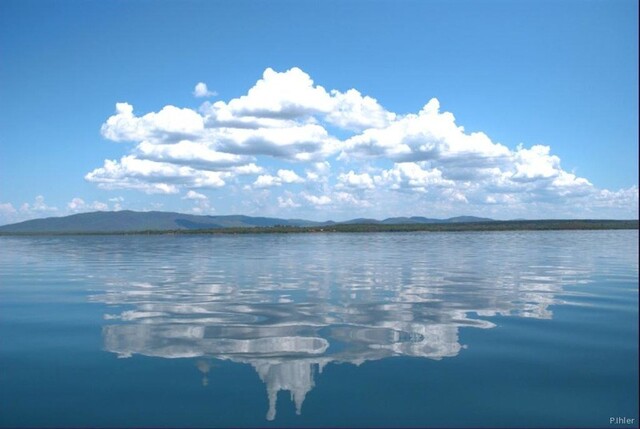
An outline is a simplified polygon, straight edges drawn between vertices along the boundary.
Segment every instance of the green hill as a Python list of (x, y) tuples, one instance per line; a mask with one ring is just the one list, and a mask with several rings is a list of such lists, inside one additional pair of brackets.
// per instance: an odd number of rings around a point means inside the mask
[(491, 219), (468, 216), (463, 216), (444, 219), (437, 219), (422, 217), (402, 217), (388, 218), (381, 221), (375, 219), (361, 218), (337, 222), (318, 222), (299, 219), (286, 219), (238, 215), (216, 216), (207, 216), (155, 211), (139, 212), (124, 210), (125, 211), (84, 213), (61, 217), (53, 217), (26, 221), (9, 225), (0, 226), (0, 234), (67, 234), (157, 232), (181, 232), (185, 233), (202, 231), (235, 233), (242, 232), (356, 232), (411, 231), (464, 231), (575, 229), (638, 229), (638, 221), (600, 220), (538, 220), (496, 221)]
[(252, 217), (239, 215), (223, 216), (204, 216), (165, 212), (152, 211), (148, 212), (125, 211), (84, 213), (61, 217), (54, 217), (31, 220), (9, 225), (0, 226), (0, 232), (9, 233), (80, 233), (103, 232), (107, 233), (118, 232), (185, 230), (210, 229), (234, 227), (268, 227), (277, 225), (290, 226), (310, 226), (319, 225), (319, 222), (291, 219), (291, 220), (261, 217)]

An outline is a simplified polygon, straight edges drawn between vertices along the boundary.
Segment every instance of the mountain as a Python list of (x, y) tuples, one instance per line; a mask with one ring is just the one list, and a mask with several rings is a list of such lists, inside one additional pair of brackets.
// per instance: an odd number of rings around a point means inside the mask
[(205, 216), (166, 212), (139, 212), (124, 210), (123, 211), (82, 213), (63, 217), (55, 217), (31, 220), (9, 225), (0, 226), (0, 232), (9, 233), (63, 233), (116, 232), (151, 231), (210, 229), (232, 227), (268, 227), (277, 225), (294, 226), (311, 226), (320, 225), (320, 222), (292, 219), (287, 220), (283, 219), (260, 217), (252, 217), (239, 215), (221, 216)]
[(459, 217), (454, 217), (447, 219), (447, 223), (467, 223), (486, 222), (490, 222), (494, 219), (478, 217), (470, 216), (457, 216)]
[(406, 224), (484, 222), (491, 221), (491, 219), (466, 216), (444, 219), (433, 219), (421, 217), (402, 217), (390, 218), (380, 221), (375, 219), (361, 218), (340, 222), (318, 222), (299, 219), (285, 219), (262, 217), (253, 217), (241, 215), (213, 216), (207, 216), (155, 211), (146, 212), (124, 211), (83, 213), (62, 217), (55, 217), (36, 219), (8, 225), (0, 226), (0, 233), (103, 233), (149, 231), (193, 230), (238, 227), (242, 228), (282, 226), (296, 226), (300, 227), (323, 226), (342, 224)]
[(341, 222), (337, 222), (340, 224), (377, 224), (381, 223), (379, 220), (367, 218), (355, 218), (357, 219), (353, 219)]
[(394, 224), (415, 224), (438, 223), (447, 223), (449, 219), (436, 219), (421, 217), (414, 216), (412, 217), (395, 217), (385, 219), (380, 223), (389, 225)]

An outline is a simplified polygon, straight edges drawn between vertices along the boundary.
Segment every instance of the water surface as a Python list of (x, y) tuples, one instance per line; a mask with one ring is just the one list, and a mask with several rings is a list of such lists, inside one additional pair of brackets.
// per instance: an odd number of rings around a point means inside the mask
[(547, 232), (328, 234), (207, 236), (120, 236), (0, 237), (0, 426), (158, 426), (203, 427), (226, 426), (419, 426), (458, 427), (609, 426), (610, 417), (638, 418), (638, 231), (561, 231)]

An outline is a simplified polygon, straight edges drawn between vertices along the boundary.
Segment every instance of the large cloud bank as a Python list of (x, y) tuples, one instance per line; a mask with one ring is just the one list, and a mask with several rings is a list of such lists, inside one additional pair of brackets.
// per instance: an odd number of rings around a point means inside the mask
[[(120, 160), (105, 160), (104, 165), (88, 173), (84, 178), (104, 189), (132, 189), (159, 194), (203, 195), (202, 192), (240, 192), (244, 199), (287, 211), (320, 208), (328, 213), (353, 213), (368, 212), (381, 215), (423, 214), (478, 214), (541, 217), (598, 217), (616, 215), (638, 217), (638, 186), (615, 191), (599, 189), (588, 180), (562, 168), (561, 161), (547, 145), (509, 147), (493, 141), (484, 132), (468, 132), (456, 122), (453, 114), (442, 110), (437, 99), (431, 99), (416, 113), (396, 113), (388, 111), (375, 99), (356, 90), (328, 90), (314, 82), (308, 74), (297, 67), (284, 72), (266, 69), (261, 79), (242, 96), (227, 101), (205, 102), (197, 110), (169, 105), (156, 112), (136, 114), (133, 106), (125, 102), (117, 103), (115, 113), (102, 125), (101, 132), (105, 138), (117, 142), (128, 142), (128, 152)], [(213, 95), (202, 82), (193, 93), (197, 96)]]

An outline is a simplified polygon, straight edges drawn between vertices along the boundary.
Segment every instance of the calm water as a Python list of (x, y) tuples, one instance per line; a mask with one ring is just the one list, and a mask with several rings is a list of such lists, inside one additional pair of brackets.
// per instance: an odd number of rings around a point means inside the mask
[(610, 417), (638, 418), (638, 231), (566, 232), (338, 234), (197, 236), (0, 237), (0, 426), (207, 426), (456, 426), (582, 426), (609, 427)]

